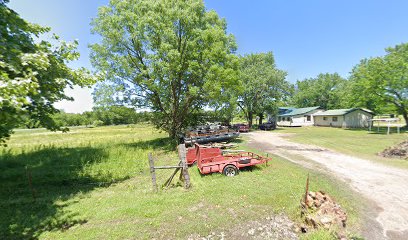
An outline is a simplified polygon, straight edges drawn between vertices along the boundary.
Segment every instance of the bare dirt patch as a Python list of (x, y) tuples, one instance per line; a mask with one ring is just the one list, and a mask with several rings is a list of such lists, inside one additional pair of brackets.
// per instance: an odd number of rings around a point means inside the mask
[(290, 220), (285, 214), (275, 215), (266, 217), (260, 220), (246, 222), (237, 225), (232, 228), (225, 230), (214, 231), (207, 236), (192, 235), (187, 239), (192, 240), (201, 240), (232, 239), (236, 240), (257, 239), (262, 240), (260, 239), (279, 240), (283, 239), (292, 240), (297, 240), (298, 237), (296, 232), (298, 228), (294, 222)]
[(406, 170), (387, 166), (367, 160), (343, 154), (316, 146), (291, 142), (285, 138), (289, 135), (272, 132), (263, 132), (260, 131), (247, 134), (251, 139), (249, 144), (253, 147), (282, 157), (308, 168), (317, 169), (337, 178), (342, 181), (370, 202), (366, 211), (367, 217), (367, 221), (371, 223), (363, 233), (367, 239), (408, 239), (408, 171)]

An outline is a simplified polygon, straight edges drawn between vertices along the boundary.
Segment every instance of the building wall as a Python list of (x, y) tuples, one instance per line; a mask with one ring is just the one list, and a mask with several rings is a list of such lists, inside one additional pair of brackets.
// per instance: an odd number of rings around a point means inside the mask
[(345, 115), (345, 127), (350, 128), (363, 128), (368, 127), (370, 122), (368, 120), (372, 119), (372, 115), (364, 111), (360, 110), (356, 110)]
[[(339, 127), (343, 127), (344, 121), (344, 117), (342, 116), (314, 116), (314, 125), (317, 126), (326, 126)], [(337, 121), (334, 121), (334, 118), (337, 118)]]
[[(357, 110), (352, 112), (351, 112), (343, 116), (314, 116), (314, 120), (315, 126), (330, 126), (334, 127), (353, 128), (361, 128), (368, 127), (369, 122), (368, 120), (372, 118), (372, 115), (368, 113), (361, 110)], [(337, 117), (337, 121), (333, 121), (333, 117)]]
[[(318, 109), (307, 113), (308, 114), (301, 115), (297, 115), (290, 117), (284, 117), (284, 118), (285, 120), (282, 119), (283, 117), (280, 117), (281, 118), (279, 122), (279, 116), (278, 118), (277, 125), (280, 126), (310, 126), (314, 125), (314, 120), (312, 114), (323, 111), (323, 110)], [(310, 121), (307, 120), (307, 116), (309, 116)], [(291, 120), (291, 121), (287, 119), (290, 118)]]

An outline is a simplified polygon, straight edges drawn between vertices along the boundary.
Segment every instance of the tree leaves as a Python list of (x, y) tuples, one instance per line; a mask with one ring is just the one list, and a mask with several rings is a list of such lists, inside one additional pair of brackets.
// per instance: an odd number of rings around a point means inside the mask
[(352, 98), (353, 102), (362, 106), (367, 107), (377, 112), (381, 113), (385, 111), (391, 111), (396, 110), (398, 114), (402, 114), (408, 124), (408, 44), (404, 43), (391, 48), (386, 49), (387, 54), (383, 57), (377, 57), (368, 59), (364, 59), (356, 66), (353, 69), (351, 77), (352, 84), (351, 89), (353, 93)]
[(276, 68), (272, 51), (265, 53), (251, 54), (241, 57), (239, 77), (242, 85), (242, 89), (240, 93), (238, 93), (238, 100), (239, 106), (244, 113), (250, 125), (252, 124), (252, 118), (254, 114), (262, 114), (265, 112), (272, 113), (277, 107), (277, 102), (284, 100), (286, 96), (288, 96), (291, 90), (291, 85), (285, 80), (287, 73)]
[[(95, 81), (86, 69), (72, 70), (65, 64), (70, 61), (75, 60), (79, 57), (79, 53), (75, 51), (78, 43), (76, 42), (71, 43), (62, 41), (54, 45), (46, 41), (34, 41), (40, 34), (48, 32), (49, 28), (42, 27), (34, 24), (31, 24), (20, 18), (17, 13), (7, 7), (3, 0), (0, 4), (0, 32), (1, 36), (0, 41), (0, 141), (4, 141), (5, 138), (9, 137), (13, 128), (30, 117), (33, 122), (39, 122), (44, 126), (52, 130), (58, 129), (58, 127), (49, 115), (58, 111), (53, 107), (53, 103), (57, 101), (70, 98), (64, 94), (64, 87), (76, 85), (85, 86), (92, 84)], [(55, 37), (56, 42), (59, 37)]]
[(97, 70), (105, 74), (105, 80), (124, 87), (122, 92), (125, 100), (129, 103), (139, 108), (150, 108), (157, 116), (155, 124), (169, 133), (170, 137), (175, 137), (187, 124), (190, 115), (207, 105), (227, 87), (236, 84), (235, 72), (237, 67), (233, 53), (236, 47), (233, 37), (226, 35), (226, 22), (213, 11), (206, 12), (202, 0), (178, 1), (174, 0), (168, 1), (163, 0), (155, 1), (144, 0), (124, 1), (111, 0), (109, 5), (99, 9), (98, 17), (93, 21), (93, 32), (99, 34), (102, 38), (101, 42), (91, 46), (92, 52), (91, 56), (93, 64)]
[(344, 100), (345, 89), (347, 84), (347, 80), (343, 78), (337, 73), (332, 74), (328, 73), (320, 74), (315, 78), (306, 79), (301, 81), (297, 81), (295, 88), (295, 92), (292, 99), (293, 104), (298, 107), (306, 107), (319, 106), (325, 109), (345, 108), (347, 104)]

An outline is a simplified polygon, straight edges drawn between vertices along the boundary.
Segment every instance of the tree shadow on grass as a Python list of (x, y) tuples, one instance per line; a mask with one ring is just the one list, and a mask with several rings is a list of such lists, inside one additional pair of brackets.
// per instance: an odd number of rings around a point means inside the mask
[[(109, 176), (97, 176), (97, 178), (87, 175), (83, 167), (102, 161), (108, 154), (102, 149), (89, 147), (67, 148), (52, 147), (43, 147), (32, 152), (14, 155), (6, 151), (0, 156), (0, 210), (0, 236), (4, 239), (37, 239), (41, 233), (48, 231), (65, 230), (77, 224), (85, 223), (86, 219), (81, 218), (75, 213), (66, 210), (66, 206), (72, 203), (70, 201), (75, 195), (85, 193), (101, 185), (109, 185)], [(32, 188), (29, 187), (28, 175), (31, 175), (32, 183)], [(120, 181), (125, 179), (116, 179)]]

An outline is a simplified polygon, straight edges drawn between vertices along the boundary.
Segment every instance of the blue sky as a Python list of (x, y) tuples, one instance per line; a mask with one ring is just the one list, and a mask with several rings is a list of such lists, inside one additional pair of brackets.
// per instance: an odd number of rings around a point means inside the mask
[[(408, 1), (378, 0), (361, 1), (339, 0), (335, 1), (321, 0), (278, 0), (274, 1), (270, 0), (205, 0), (208, 9), (214, 9), (219, 15), (227, 20), (229, 32), (235, 35), (238, 45), (238, 54), (257, 52), (273, 51), (278, 68), (288, 71), (288, 80), (292, 82), (315, 76), (320, 73), (331, 72), (337, 72), (346, 78), (353, 67), (363, 58), (384, 55), (384, 48), (408, 41), (408, 15), (406, 11), (408, 7)], [(80, 43), (79, 50), (81, 54), (80, 60), (70, 65), (74, 67), (84, 66), (90, 68), (88, 44), (93, 43), (99, 39), (91, 34), (89, 24), (92, 18), (96, 16), (98, 6), (106, 5), (109, 0), (11, 0), (9, 7), (15, 10), (26, 20), (51, 27), (53, 32), (59, 35), (66, 40), (78, 39)], [(69, 112), (83, 112), (92, 108), (91, 89), (85, 89), (76, 88), (66, 92), (75, 98), (75, 102), (62, 102), (55, 105)]]

